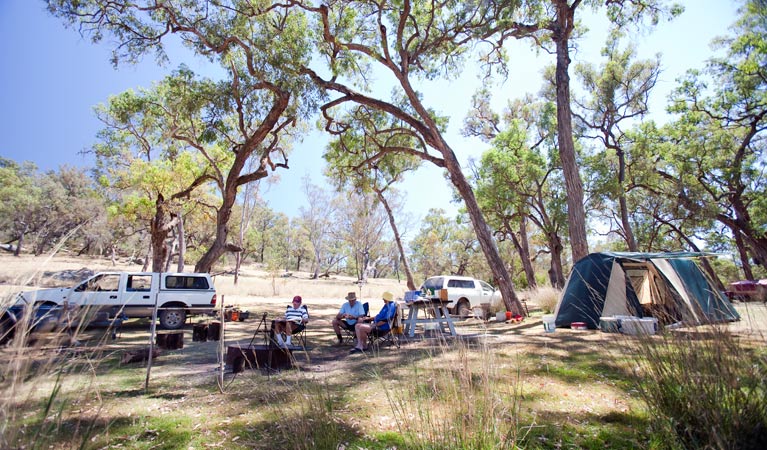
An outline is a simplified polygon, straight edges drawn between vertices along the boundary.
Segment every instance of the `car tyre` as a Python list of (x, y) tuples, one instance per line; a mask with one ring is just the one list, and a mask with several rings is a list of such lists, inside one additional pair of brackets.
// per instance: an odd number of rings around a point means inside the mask
[(170, 308), (161, 311), (160, 316), (160, 323), (163, 328), (171, 330), (174, 330), (182, 328), (186, 320), (186, 311), (182, 308)]
[(462, 319), (468, 318), (472, 313), (469, 303), (466, 299), (461, 299), (456, 306), (454, 312), (455, 315)]

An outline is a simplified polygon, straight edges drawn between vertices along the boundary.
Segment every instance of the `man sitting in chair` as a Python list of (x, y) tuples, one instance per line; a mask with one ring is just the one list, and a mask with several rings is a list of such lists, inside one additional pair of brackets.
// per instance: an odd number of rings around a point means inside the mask
[[(308, 312), (306, 307), (302, 306), (302, 300), (301, 296), (294, 296), (292, 303), (286, 310), (285, 317), (274, 320), (274, 331), (276, 341), (279, 347), (288, 347), (292, 346), (292, 334), (297, 331), (309, 321)], [(287, 335), (283, 342), (282, 333)]]
[(343, 344), (342, 327), (348, 330), (353, 331), (358, 320), (366, 316), (363, 305), (357, 300), (355, 292), (349, 292), (345, 298), (348, 301), (342, 305), (337, 315), (332, 321), (332, 325), (338, 340), (339, 345)]
[(349, 353), (360, 353), (364, 351), (368, 341), (368, 336), (375, 330), (378, 332), (388, 332), (390, 329), (390, 322), (396, 313), (396, 305), (393, 301), (393, 294), (387, 291), (382, 294), (382, 298), (385, 302), (383, 307), (379, 313), (372, 319), (370, 319), (371, 323), (358, 323), (355, 327), (355, 331), (357, 339), (357, 345)]

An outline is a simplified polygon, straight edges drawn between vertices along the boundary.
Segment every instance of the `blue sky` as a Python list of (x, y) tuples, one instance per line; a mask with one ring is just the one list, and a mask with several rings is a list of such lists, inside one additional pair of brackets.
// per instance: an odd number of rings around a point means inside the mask
[[(91, 160), (79, 153), (93, 144), (100, 124), (93, 114), (93, 107), (115, 94), (130, 88), (147, 87), (181, 63), (181, 58), (173, 58), (168, 67), (158, 67), (150, 57), (136, 66), (121, 65), (117, 71), (110, 64), (110, 42), (95, 45), (45, 12), (45, 2), (36, 0), (0, 0), (0, 53), (3, 59), (0, 77), (0, 156), (18, 161), (32, 161), (44, 170), (54, 169), (63, 164), (84, 167), (91, 166)], [(689, 68), (701, 68), (704, 60), (712, 55), (709, 43), (714, 36), (724, 35), (734, 19), (738, 3), (725, 0), (684, 0), (686, 12), (674, 22), (662, 24), (647, 36), (635, 35), (633, 40), (644, 58), (661, 52), (663, 72), (653, 94), (654, 118), (662, 120), (666, 96), (682, 73)], [(460, 137), (460, 130), (472, 94), (480, 84), (470, 66), (460, 78), (450, 82), (442, 81), (421, 85), (427, 105), (451, 117), (447, 139), (465, 167), (469, 157), (478, 157), (487, 146), (477, 140)], [(313, 132), (297, 145), (290, 159), (291, 170), (279, 172), (280, 182), (269, 186), (266, 197), (272, 207), (293, 217), (306, 202), (301, 187), (301, 179), (308, 174), (315, 183), (322, 183), (322, 152), (327, 141), (321, 133)], [(537, 54), (524, 43), (511, 47), (512, 74), (505, 83), (494, 88), (499, 93), (494, 102), (500, 107), (509, 98), (519, 97), (526, 92), (537, 92), (541, 84), (540, 71), (544, 64), (553, 64), (553, 56)], [(450, 211), (457, 210), (457, 205), (450, 205), (450, 191), (439, 169), (425, 166), (404, 182), (401, 189), (408, 194), (406, 209), (417, 222), (430, 207), (442, 207)], [(572, 55), (574, 62), (585, 60), (599, 65), (599, 50), (602, 45), (602, 26), (591, 19), (581, 17), (592, 29), (577, 54)]]

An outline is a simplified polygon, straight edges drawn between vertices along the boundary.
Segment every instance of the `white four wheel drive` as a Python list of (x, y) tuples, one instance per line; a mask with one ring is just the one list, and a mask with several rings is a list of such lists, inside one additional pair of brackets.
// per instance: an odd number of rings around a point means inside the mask
[(178, 329), (184, 326), (187, 315), (202, 314), (213, 314), (216, 303), (216, 292), (209, 274), (203, 273), (161, 273), (139, 272), (103, 272), (96, 275), (70, 288), (45, 289), (19, 293), (19, 303), (37, 306), (62, 307), (87, 309), (91, 313), (106, 312), (110, 318), (151, 318), (156, 304), (161, 326), (166, 329)]
[(481, 280), (477, 280), (471, 277), (448, 275), (429, 277), (423, 284), (420, 289), (423, 294), (427, 289), (430, 293), (425, 295), (432, 298), (438, 298), (440, 289), (447, 289), (447, 293), (449, 301), (447, 305), (453, 315), (465, 318), (471, 315), (473, 309), (479, 308), (482, 303), (491, 303), (492, 295), (497, 291), (491, 285)]

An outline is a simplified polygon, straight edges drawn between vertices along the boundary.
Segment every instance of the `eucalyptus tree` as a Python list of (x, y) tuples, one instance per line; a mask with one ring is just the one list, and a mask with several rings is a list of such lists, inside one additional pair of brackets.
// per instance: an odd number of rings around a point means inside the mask
[[(416, 156), (446, 170), (448, 178), (463, 200), (481, 248), (500, 288), (507, 309), (522, 314), (522, 309), (503, 261), (456, 154), (445, 138), (445, 119), (429, 108), (415, 84), (419, 82), (455, 76), (476, 45), (487, 42), (490, 57), (499, 57), (501, 44), (512, 32), (507, 33), (507, 22), (513, 13), (516, 2), (480, 2), (456, 0), (433, 2), (404, 0), (396, 3), (341, 0), (326, 4), (300, 3), (301, 7), (314, 14), (318, 29), (317, 49), (325, 62), (325, 67), (303, 67), (301, 71), (326, 92), (329, 98), (320, 108), (329, 133), (341, 135), (354, 126), (344, 120), (349, 117), (348, 111), (360, 105), (392, 117), (388, 122), (399, 122), (416, 141), (416, 146), (382, 149), (381, 152), (402, 153)], [(386, 89), (371, 90), (369, 79), (374, 73), (387, 78), (393, 90), (392, 98), (380, 94)]]
[[(164, 46), (169, 36), (174, 35), (197, 54), (202, 55), (225, 72), (223, 79), (217, 83), (218, 90), (206, 107), (202, 127), (187, 126), (172, 130), (172, 138), (197, 149), (211, 164), (214, 182), (220, 192), (221, 202), (216, 208), (216, 237), (194, 267), (196, 271), (208, 271), (224, 252), (240, 250), (228, 241), (229, 225), (238, 190), (243, 185), (264, 178), (279, 168), (287, 168), (292, 127), (307, 113), (312, 95), (311, 84), (296, 76), (294, 69), (308, 65), (311, 59), (311, 48), (306, 39), (307, 22), (303, 13), (266, 1), (225, 1), (221, 2), (186, 0), (171, 2), (112, 0), (48, 0), (48, 9), (97, 41), (109, 34), (117, 43), (112, 55), (114, 62), (134, 62), (148, 53), (154, 53), (162, 62), (167, 60)], [(213, 150), (229, 152), (229, 160), (225, 166), (216, 165)], [(251, 157), (259, 160), (252, 171), (244, 171)]]
[(501, 240), (510, 239), (520, 257), (528, 286), (535, 287), (537, 283), (532, 262), (535, 257), (530, 250), (528, 231), (529, 222), (536, 226), (545, 237), (543, 245), (538, 252), (548, 253), (550, 257), (548, 274), (552, 286), (561, 288), (564, 284), (563, 258), (566, 216), (565, 190), (561, 183), (561, 170), (556, 148), (555, 106), (553, 102), (537, 101), (529, 95), (517, 100), (511, 101), (503, 115), (496, 113), (490, 106), (490, 93), (484, 90), (475, 94), (472, 113), (467, 117), (464, 128), (464, 134), (477, 136), (491, 143), (492, 147), (484, 153), (474, 167), (474, 178), (477, 188), (477, 196), (496, 234)]
[[(202, 92), (212, 89), (212, 83), (198, 83), (189, 70), (182, 69), (149, 89), (130, 90), (109, 98), (107, 103), (96, 107), (96, 115), (105, 126), (98, 133), (99, 142), (93, 145), (92, 150), (96, 157), (96, 174), (102, 186), (112, 192), (113, 206), (110, 211), (130, 216), (147, 227), (150, 238), (151, 270), (157, 272), (165, 270), (169, 254), (168, 238), (175, 229), (179, 230), (176, 237), (183, 244), (183, 223), (184, 209), (191, 209), (196, 190), (201, 190), (205, 183), (212, 181), (209, 164), (194, 148), (172, 138), (172, 131), (191, 121), (197, 121), (196, 114), (204, 103)], [(183, 248), (182, 250), (178, 269), (183, 270)]]
[(370, 273), (375, 272), (375, 268), (385, 255), (385, 250), (387, 242), (385, 233), (388, 222), (386, 213), (377, 199), (372, 193), (352, 192), (345, 196), (344, 201), (338, 203), (338, 207), (335, 211), (334, 230), (334, 237), (344, 242), (343, 248), (348, 249), (348, 264), (352, 264), (358, 280), (366, 283)]
[(92, 179), (85, 169), (62, 166), (56, 171), (51, 170), (46, 172), (35, 181), (40, 188), (41, 202), (43, 206), (37, 219), (42, 222), (35, 236), (35, 254), (39, 255), (58, 245), (67, 245), (70, 249), (77, 245), (83, 245), (84, 232), (88, 230), (90, 226), (105, 219), (105, 205), (103, 199), (96, 190)]
[(385, 210), (399, 253), (409, 290), (416, 289), (395, 215), (396, 199), (393, 205), (389, 197), (396, 197), (394, 186), (401, 181), (407, 172), (416, 170), (421, 165), (421, 159), (405, 152), (396, 154), (397, 149), (413, 148), (419, 140), (407, 126), (397, 119), (382, 112), (361, 105), (353, 109), (343, 121), (351, 126), (330, 143), (323, 156), (327, 162), (326, 175), (338, 189), (353, 189), (358, 192), (372, 191)]
[(306, 176), (303, 180), (303, 188), (308, 206), (299, 207), (299, 218), (303, 233), (311, 245), (314, 258), (312, 279), (318, 279), (323, 266), (327, 267), (326, 274), (332, 264), (325, 264), (329, 255), (332, 259), (328, 262), (337, 263), (336, 258), (331, 255), (335, 254), (332, 241), (333, 237), (335, 211), (337, 206), (329, 195), (319, 186), (314, 184)]
[(742, 267), (748, 272), (751, 262), (744, 255), (750, 255), (757, 264), (767, 267), (767, 181), (764, 176), (767, 169), (767, 38), (767, 5), (759, 1), (746, 1), (739, 11), (739, 17), (733, 26), (731, 36), (718, 39), (715, 43), (726, 51), (724, 56), (710, 59), (704, 72), (690, 71), (672, 95), (671, 111), (679, 114), (679, 118), (664, 130), (669, 144), (660, 155), (658, 172), (670, 186), (670, 194), (677, 196), (683, 207), (687, 210), (716, 220), (728, 228), (740, 250)]
[(618, 203), (617, 220), (619, 233), (625, 241), (629, 251), (636, 252), (639, 248), (632, 228), (630, 215), (633, 208), (628, 204), (627, 192), (635, 187), (627, 179), (628, 164), (627, 159), (628, 144), (625, 132), (631, 124), (641, 119), (649, 112), (648, 101), (651, 89), (655, 86), (660, 70), (659, 55), (654, 59), (634, 61), (636, 50), (630, 45), (624, 50), (620, 49), (619, 35), (612, 34), (602, 52), (607, 61), (598, 69), (591, 63), (579, 63), (575, 69), (587, 98), (575, 100), (574, 114), (581, 129), (579, 133), (583, 139), (598, 141), (595, 159), (601, 164), (606, 164), (611, 169), (603, 172), (607, 177), (599, 181), (602, 193)]
[(0, 204), (0, 234), (5, 245), (17, 242), (13, 251), (15, 256), (19, 256), (24, 245), (28, 233), (35, 231), (42, 206), (41, 190), (37, 182), (38, 178), (37, 167), (31, 162), (18, 163), (8, 159), (0, 157), (0, 196), (3, 200)]
[(432, 208), (427, 213), (418, 232), (410, 242), (409, 246), (412, 252), (411, 258), (414, 269), (424, 280), (428, 277), (439, 274), (455, 274), (457, 268), (450, 248), (456, 233), (454, 222), (445, 214), (445, 210), (438, 208)]
[(588, 255), (588, 246), (584, 200), (583, 183), (580, 175), (576, 147), (573, 137), (569, 68), (572, 61), (570, 54), (580, 36), (582, 27), (576, 19), (576, 13), (586, 7), (597, 10), (604, 5), (607, 17), (617, 28), (622, 29), (632, 24), (637, 25), (648, 19), (655, 25), (662, 16), (674, 16), (682, 11), (678, 5), (667, 6), (666, 0), (529, 0), (521, 3), (515, 11), (508, 13), (504, 22), (506, 35), (518, 38), (529, 38), (538, 47), (555, 56), (554, 84), (556, 104), (557, 144), (567, 192), (567, 217), (573, 260), (576, 261)]

